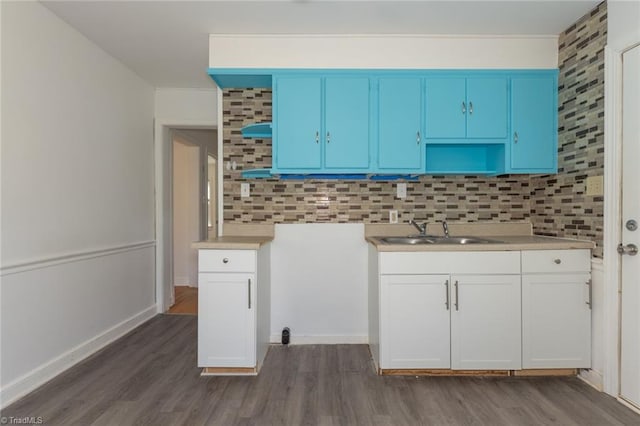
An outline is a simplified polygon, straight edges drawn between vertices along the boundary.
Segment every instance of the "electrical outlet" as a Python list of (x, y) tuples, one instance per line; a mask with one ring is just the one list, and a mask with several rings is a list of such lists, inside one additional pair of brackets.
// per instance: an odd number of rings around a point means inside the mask
[(389, 223), (392, 224), (397, 224), (398, 222), (398, 211), (396, 210), (390, 210), (389, 213)]
[(250, 196), (250, 184), (248, 183), (241, 183), (241, 198), (251, 197)]
[(600, 196), (604, 195), (604, 176), (590, 176), (592, 177), (587, 177), (586, 182), (586, 196)]
[(407, 192), (407, 184), (405, 183), (398, 183), (397, 186), (397, 198), (401, 198), (400, 199), (406, 198)]

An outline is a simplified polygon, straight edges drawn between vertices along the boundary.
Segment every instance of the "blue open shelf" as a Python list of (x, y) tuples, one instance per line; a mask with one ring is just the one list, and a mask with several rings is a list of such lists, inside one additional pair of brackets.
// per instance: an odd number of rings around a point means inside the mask
[(272, 122), (264, 122), (260, 123), (251, 124), (246, 126), (241, 129), (242, 136), (246, 138), (272, 138)]

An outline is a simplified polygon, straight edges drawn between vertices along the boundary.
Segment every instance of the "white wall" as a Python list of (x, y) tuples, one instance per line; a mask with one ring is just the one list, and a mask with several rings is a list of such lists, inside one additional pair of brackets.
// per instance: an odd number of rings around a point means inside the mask
[(174, 256), (173, 281), (175, 286), (197, 286), (197, 250), (191, 247), (192, 242), (199, 240), (200, 214), (199, 210), (200, 204), (200, 177), (199, 173), (200, 157), (200, 148), (186, 143), (178, 137), (175, 137), (173, 147), (173, 238)]
[(290, 326), (292, 343), (366, 343), (368, 334), (367, 287), (367, 244), (364, 238), (364, 224), (277, 224), (271, 250), (271, 341), (280, 341), (282, 327)]
[(607, 45), (617, 50), (625, 49), (640, 41), (640, 1), (626, 0), (611, 0), (607, 2)]
[(154, 253), (153, 112), (154, 93), (152, 87), (37, 2), (2, 2), (2, 210), (2, 290), (1, 311), (2, 353), (0, 382), (3, 406), (152, 315), (155, 307), (153, 260)]
[(193, 123), (200, 126), (206, 126), (215, 127), (217, 123), (217, 114), (216, 89), (190, 89), (168, 88), (158, 88), (155, 92), (155, 116), (157, 120), (172, 122), (174, 124), (184, 124)]
[(485, 68), (557, 68), (558, 37), (522, 36), (439, 36), (417, 35), (263, 35), (210, 35), (209, 46), (209, 67), (216, 68), (351, 68), (398, 69)]

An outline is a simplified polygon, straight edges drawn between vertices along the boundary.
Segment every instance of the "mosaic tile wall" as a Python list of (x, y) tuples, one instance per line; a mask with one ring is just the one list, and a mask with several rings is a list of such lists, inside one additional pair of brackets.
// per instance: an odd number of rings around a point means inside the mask
[[(271, 120), (271, 91), (258, 89), (230, 89), (223, 92), (224, 142), (223, 148), (225, 164), (235, 161), (239, 167), (236, 171), (224, 169), (224, 222), (229, 223), (247, 223), (252, 222), (275, 223), (349, 222), (388, 223), (388, 210), (398, 210), (400, 221), (416, 220), (487, 221), (518, 221), (529, 220), (530, 210), (530, 195), (529, 178), (525, 176), (499, 177), (492, 178), (467, 176), (446, 177), (424, 176), (417, 182), (407, 182), (407, 198), (402, 200), (395, 198), (395, 182), (305, 180), (301, 181), (284, 181), (272, 179), (259, 179), (243, 180), (240, 175), (241, 169), (266, 168), (271, 167), (271, 139), (243, 139), (240, 130), (243, 126), (254, 122)], [(240, 198), (240, 186), (241, 182), (249, 182), (251, 186), (251, 198)]]
[(604, 1), (560, 35), (559, 44), (559, 169), (557, 175), (531, 177), (531, 219), (535, 232), (544, 235), (572, 237), (596, 241), (598, 246), (594, 251), (594, 257), (602, 257), (603, 223), (603, 196), (586, 196), (586, 177), (591, 176), (600, 176), (604, 174), (604, 49), (607, 37), (607, 9)]

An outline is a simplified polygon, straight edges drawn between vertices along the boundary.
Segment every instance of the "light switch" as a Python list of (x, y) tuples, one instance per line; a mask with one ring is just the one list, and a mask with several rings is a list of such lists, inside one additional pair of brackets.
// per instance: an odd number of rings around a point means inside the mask
[(407, 187), (406, 183), (398, 183), (397, 186), (397, 198), (406, 198), (407, 192)]
[(248, 183), (241, 183), (241, 198), (251, 197), (250, 196), (250, 184)]

